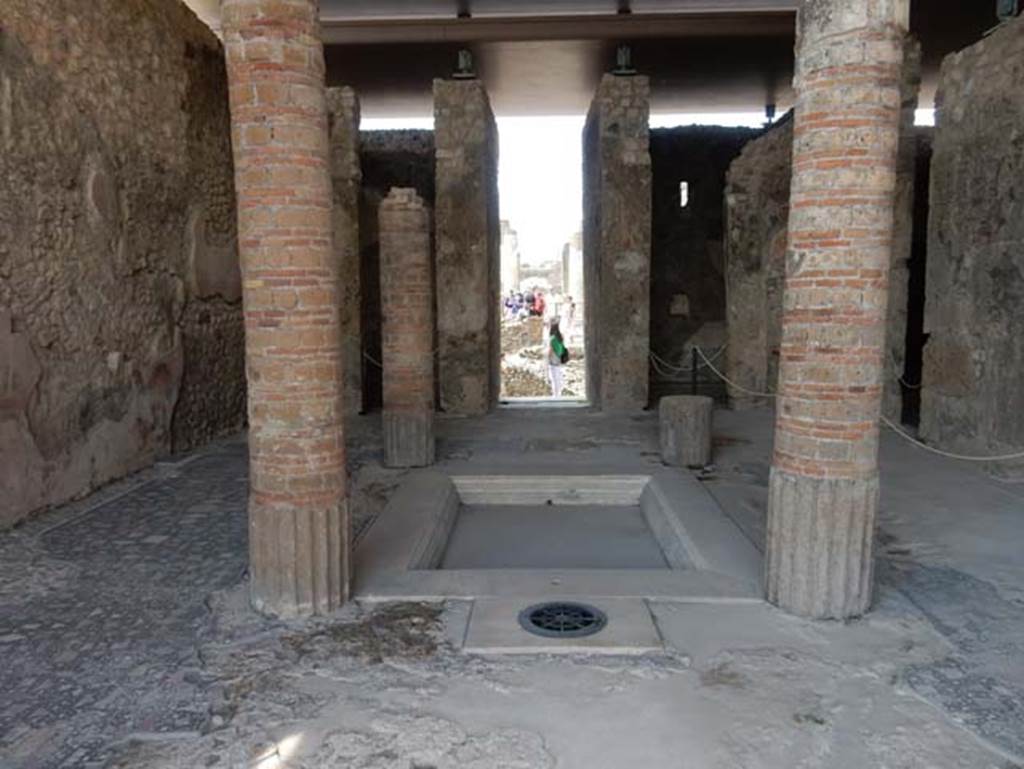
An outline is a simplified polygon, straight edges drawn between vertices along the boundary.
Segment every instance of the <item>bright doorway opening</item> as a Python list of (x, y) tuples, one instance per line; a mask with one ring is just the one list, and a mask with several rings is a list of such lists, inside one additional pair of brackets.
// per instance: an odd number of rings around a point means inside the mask
[(584, 305), (582, 222), (582, 133), (585, 120), (584, 115), (498, 118), (499, 142), (499, 188), (501, 227), (501, 403), (508, 405), (573, 405), (586, 403), (586, 371), (584, 357)]

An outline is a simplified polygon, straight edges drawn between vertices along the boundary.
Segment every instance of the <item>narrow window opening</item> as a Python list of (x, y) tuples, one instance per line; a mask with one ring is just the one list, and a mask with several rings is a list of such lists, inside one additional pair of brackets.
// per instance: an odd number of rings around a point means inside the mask
[(680, 181), (679, 192), (680, 208), (687, 208), (689, 201), (689, 185), (687, 181)]

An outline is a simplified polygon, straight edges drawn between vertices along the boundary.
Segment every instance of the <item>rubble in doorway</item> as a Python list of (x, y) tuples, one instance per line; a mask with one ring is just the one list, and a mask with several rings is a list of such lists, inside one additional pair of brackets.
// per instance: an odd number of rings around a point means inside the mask
[[(552, 394), (548, 380), (545, 332), (543, 318), (531, 317), (524, 319), (502, 319), (501, 399), (548, 397)], [(584, 398), (586, 394), (584, 353), (582, 344), (576, 344), (576, 338), (569, 337), (570, 360), (564, 367), (564, 385), (562, 395), (566, 398)]]

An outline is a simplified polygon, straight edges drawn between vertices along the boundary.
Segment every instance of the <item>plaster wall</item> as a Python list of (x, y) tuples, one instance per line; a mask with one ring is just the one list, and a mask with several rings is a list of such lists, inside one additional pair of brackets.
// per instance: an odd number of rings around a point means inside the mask
[[(778, 352), (781, 341), (782, 299), (792, 163), (792, 117), (790, 113), (758, 138), (749, 142), (729, 168), (725, 193), (725, 265), (727, 344), (724, 358), (725, 372), (732, 381), (749, 391), (761, 393), (774, 391), (778, 374)], [(765, 400), (730, 386), (729, 395), (733, 407), (749, 407)]]
[(921, 434), (944, 449), (983, 453), (1000, 453), (1024, 448), (1024, 403), (1021, 377), (1024, 372), (1024, 190), (1024, 18), (1008, 23), (974, 46), (946, 58), (941, 69), (931, 182), (924, 331), (930, 335), (925, 347), (921, 412)]
[(180, 3), (151, 0), (53, 0), (6, 0), (0, 34), (0, 452), (0, 526), (12, 524), (37, 509), (63, 502), (144, 466), (173, 450), (190, 448), (243, 425), (245, 410), (244, 354), (226, 77), (222, 47), (207, 27)]

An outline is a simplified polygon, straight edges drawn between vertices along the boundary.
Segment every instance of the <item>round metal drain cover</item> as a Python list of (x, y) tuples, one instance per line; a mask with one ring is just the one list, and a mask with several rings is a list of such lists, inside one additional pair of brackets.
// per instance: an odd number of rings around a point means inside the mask
[(539, 636), (554, 638), (578, 638), (593, 635), (601, 631), (607, 625), (607, 617), (601, 610), (586, 604), (571, 602), (550, 602), (530, 606), (520, 612), (519, 617), (520, 624), (526, 631)]

